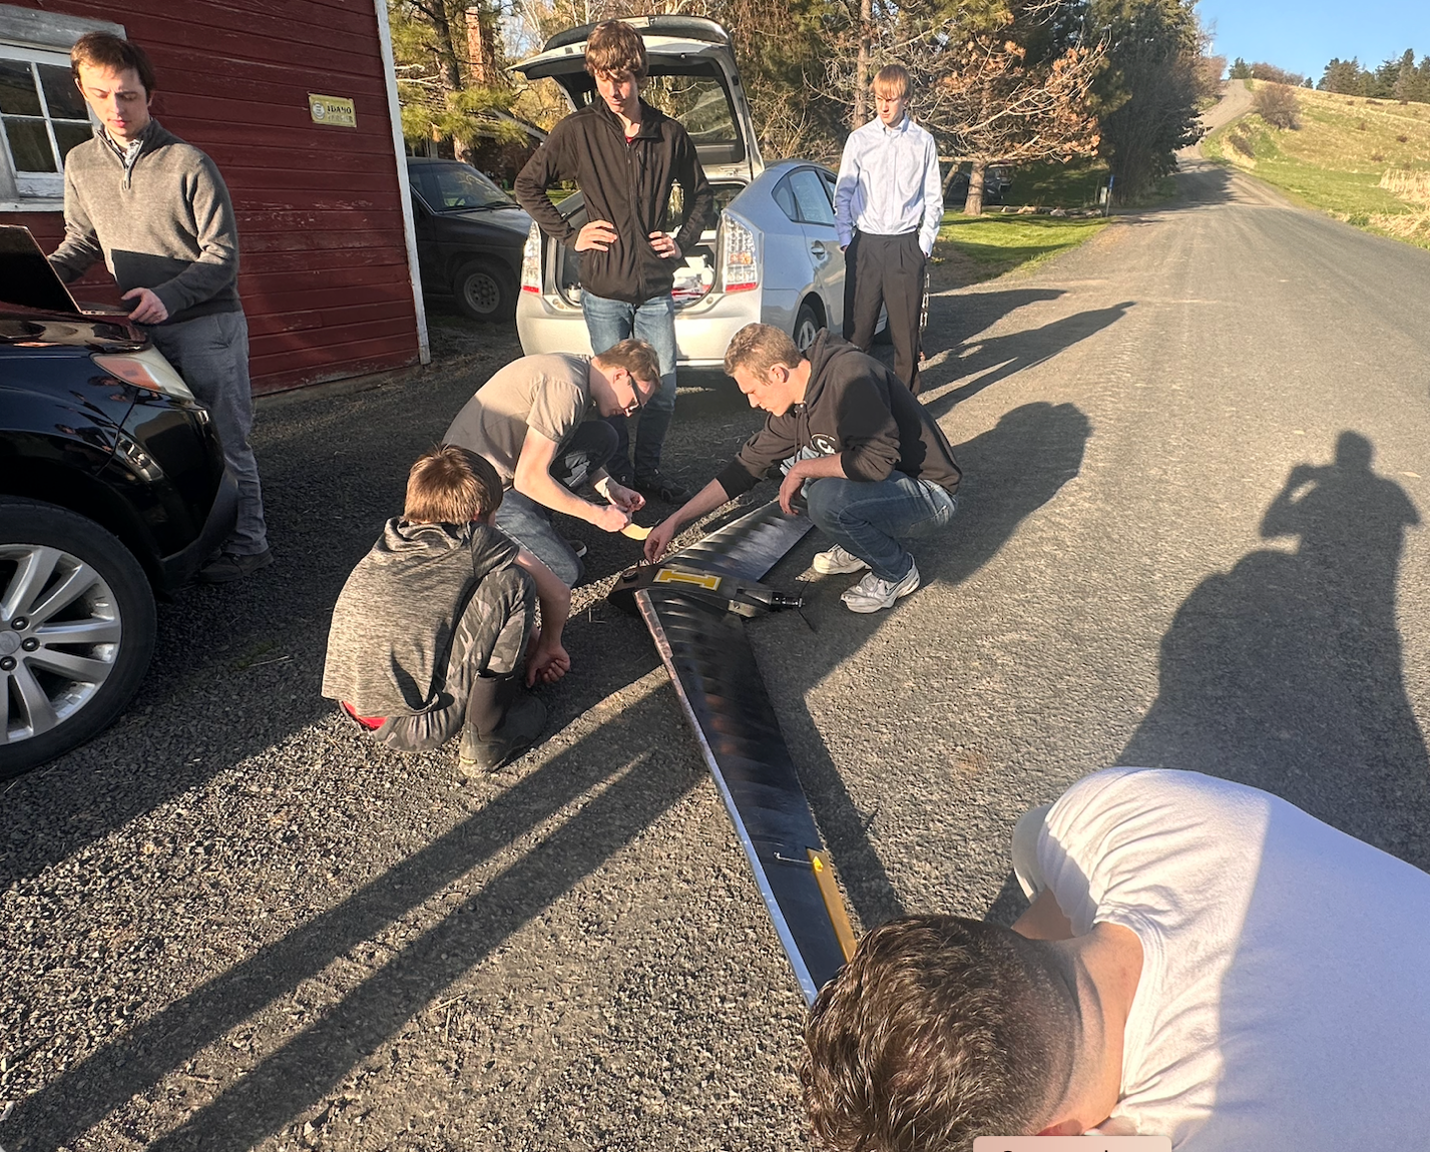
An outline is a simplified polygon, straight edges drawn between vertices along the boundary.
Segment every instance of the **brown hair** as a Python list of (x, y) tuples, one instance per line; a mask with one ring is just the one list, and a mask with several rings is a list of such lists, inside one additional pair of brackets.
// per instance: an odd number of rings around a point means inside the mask
[(485, 518), (500, 506), (503, 494), (502, 481), (491, 463), (470, 449), (442, 443), (421, 456), (414, 464), (409, 473), (403, 519), (414, 523), (440, 523), (458, 525)]
[(661, 376), (658, 356), (653, 346), (641, 339), (629, 338), (596, 355), (595, 359), (604, 367), (625, 369), (633, 378), (643, 383), (660, 382)]
[(806, 1032), (807, 1053), (800, 1070), (806, 1109), (817, 1142), (834, 1149), (931, 1150), (967, 1149), (979, 1135), (1025, 1135), (1048, 1125), (1071, 1080), (1076, 1010), (1061, 962), (1045, 943), (1034, 942), (994, 924), (949, 916), (914, 916), (887, 923), (864, 937), (853, 959), (821, 991), (810, 1012)]
[(632, 73), (637, 79), (645, 79), (648, 68), (645, 44), (639, 33), (627, 23), (619, 20), (608, 20), (597, 25), (588, 38), (585, 56), (585, 70), (594, 77), (603, 74), (608, 76), (628, 72)]
[(776, 364), (782, 364), (792, 369), (798, 366), (803, 357), (791, 337), (779, 328), (761, 323), (750, 323), (739, 330), (731, 340), (725, 355), (724, 372), (733, 378), (736, 369), (745, 368), (763, 379)]
[(891, 64), (880, 69), (872, 79), (871, 86), (876, 95), (903, 96), (907, 98), (912, 96), (912, 86), (909, 74), (903, 66), (896, 64)]
[(157, 80), (152, 64), (144, 50), (133, 42), (104, 32), (91, 32), (82, 36), (71, 49), (72, 75), (77, 85), (80, 81), (79, 70), (81, 66), (109, 69), (117, 72), (133, 68), (147, 95), (152, 95), (157, 87)]

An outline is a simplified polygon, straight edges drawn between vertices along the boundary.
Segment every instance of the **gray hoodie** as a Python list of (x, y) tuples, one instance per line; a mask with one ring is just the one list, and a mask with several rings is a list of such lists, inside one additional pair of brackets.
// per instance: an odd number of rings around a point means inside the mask
[(416, 716), (446, 704), (443, 694), (455, 628), (469, 604), (475, 605), (481, 622), (472, 657), (484, 665), (507, 617), (502, 607), (521, 602), (529, 576), (514, 563), (518, 547), (499, 530), (481, 523), (459, 526), (406, 522), (394, 517), (386, 524), (383, 535), (355, 568), (341, 591), (333, 612), (322, 689), (323, 696), (348, 703), (362, 717)]
[(140, 150), (129, 164), (97, 130), (94, 138), (73, 148), (65, 159), (65, 239), (48, 260), (65, 283), (75, 280), (102, 257), (123, 293), (135, 288), (150, 288), (165, 305), (171, 322), (242, 309), (236, 286), (239, 263), (237, 229), (228, 191), (212, 159), (152, 121), (144, 131)]

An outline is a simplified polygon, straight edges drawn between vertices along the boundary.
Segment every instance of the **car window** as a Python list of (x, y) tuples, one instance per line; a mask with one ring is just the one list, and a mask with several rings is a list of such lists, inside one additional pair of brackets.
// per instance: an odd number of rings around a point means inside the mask
[(713, 77), (697, 76), (663, 75), (652, 77), (641, 91), (642, 99), (680, 122), (703, 156), (715, 149), (728, 149), (741, 141), (730, 101), (722, 85)]
[(829, 194), (818, 172), (812, 169), (800, 169), (789, 175), (790, 187), (797, 205), (800, 220), (806, 223), (830, 226), (835, 225), (835, 217)]
[(792, 222), (798, 222), (799, 216), (793, 192), (790, 186), (790, 178), (787, 176), (778, 183), (773, 191), (772, 196), (778, 206)]
[(423, 191), (432, 193), (430, 199), (438, 212), (509, 205), (513, 202), (495, 183), (470, 166), (454, 164), (427, 167)]

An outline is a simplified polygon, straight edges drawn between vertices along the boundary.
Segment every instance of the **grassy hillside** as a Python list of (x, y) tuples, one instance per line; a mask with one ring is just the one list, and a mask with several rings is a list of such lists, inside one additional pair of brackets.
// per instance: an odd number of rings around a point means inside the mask
[(1203, 146), (1205, 154), (1251, 172), (1302, 201), (1357, 226), (1430, 247), (1430, 105), (1373, 100), (1299, 89), (1301, 128), (1294, 130), (1274, 129), (1254, 113), (1208, 137)]

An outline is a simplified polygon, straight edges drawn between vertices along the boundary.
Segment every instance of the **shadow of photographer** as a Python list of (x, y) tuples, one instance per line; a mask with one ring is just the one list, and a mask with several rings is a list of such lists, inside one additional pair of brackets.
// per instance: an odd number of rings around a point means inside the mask
[(1120, 756), (1122, 764), (1196, 769), (1270, 791), (1343, 830), (1419, 866), (1430, 869), (1430, 757), (1404, 685), (1395, 591), (1405, 531), (1421, 519), (1401, 486), (1371, 470), (1373, 447), (1364, 436), (1350, 431), (1341, 433), (1331, 464), (1297, 464), (1263, 516), (1261, 536), (1299, 538), (1295, 552), (1264, 548), (1246, 555), (1230, 572), (1211, 575), (1183, 602), (1162, 642), (1159, 695)]

